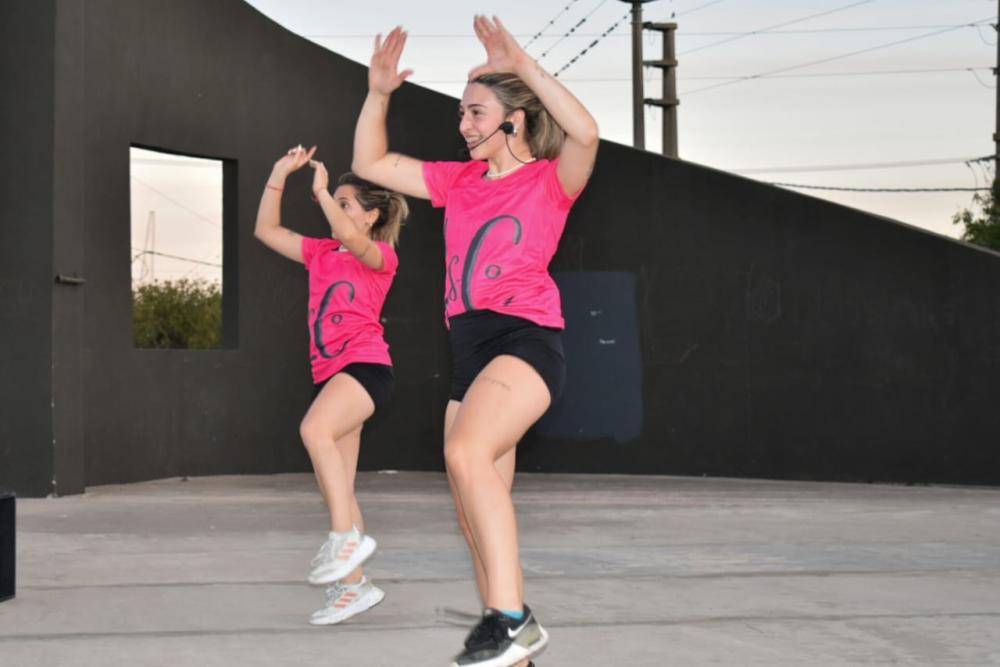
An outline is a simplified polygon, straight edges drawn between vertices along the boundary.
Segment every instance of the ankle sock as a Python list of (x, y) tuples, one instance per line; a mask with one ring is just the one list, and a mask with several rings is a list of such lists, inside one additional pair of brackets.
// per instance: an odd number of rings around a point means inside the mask
[(516, 621), (520, 621), (524, 619), (525, 615), (524, 610), (516, 611), (500, 609), (500, 613)]

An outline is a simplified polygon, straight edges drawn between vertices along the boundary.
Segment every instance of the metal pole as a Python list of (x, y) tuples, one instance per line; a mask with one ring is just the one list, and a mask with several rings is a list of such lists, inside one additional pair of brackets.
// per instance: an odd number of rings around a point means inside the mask
[(643, 24), (642, 17), (642, 3), (638, 1), (632, 1), (632, 72), (633, 80), (632, 84), (633, 124), (634, 148), (639, 149), (645, 149), (643, 72), (642, 35)]
[(631, 5), (632, 21), (632, 92), (633, 114), (633, 143), (635, 148), (645, 150), (644, 107), (642, 39), (644, 26), (642, 19), (642, 5), (656, 0), (619, 0)]
[[(662, 108), (663, 118), (662, 138), (663, 146), (663, 155), (676, 158), (679, 156), (677, 128), (676, 66), (664, 66), (662, 79), (663, 89), (662, 98), (665, 103), (672, 102), (672, 104), (666, 105)], [(669, 29), (662, 32), (663, 46), (663, 62), (668, 63), (676, 63), (675, 50), (675, 29)]]
[(674, 37), (677, 27), (677, 23), (663, 23), (652, 22), (643, 24), (644, 29), (657, 31), (662, 33), (663, 45), (663, 55), (661, 60), (644, 61), (644, 66), (660, 68), (662, 72), (663, 93), (661, 99), (645, 99), (644, 104), (660, 107), (663, 111), (663, 155), (674, 158), (678, 158), (677, 119), (677, 107), (679, 103), (676, 92), (676, 68), (678, 64), (675, 55)]
[(998, 83), (996, 97), (995, 125), (994, 140), (995, 145), (994, 162), (994, 179), (1000, 177), (1000, 0), (998, 0), (998, 23), (993, 26), (997, 34), (997, 60), (993, 72)]

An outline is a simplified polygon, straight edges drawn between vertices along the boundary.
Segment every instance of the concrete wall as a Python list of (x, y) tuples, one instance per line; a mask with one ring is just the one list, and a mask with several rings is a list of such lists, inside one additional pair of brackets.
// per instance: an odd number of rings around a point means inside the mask
[(1000, 459), (995, 446), (1000, 420), (995, 404), (1000, 386), (1000, 255), (851, 209), (707, 169), (604, 144), (593, 180), (563, 241), (553, 270), (634, 271), (641, 347), (644, 420), (642, 436), (628, 443), (537, 440), (524, 448), (522, 460), (536, 469), (639, 472), (782, 478), (977, 483), (1000, 483)]
[[(89, 194), (85, 217), (89, 299), (82, 334), (87, 343), (86, 484), (155, 477), (309, 469), (296, 427), (311, 397), (305, 321), (307, 277), (301, 266), (282, 259), (251, 237), (259, 197), (274, 160), (295, 143), (318, 144), (324, 160), (335, 173), (349, 166), (354, 120), (366, 90), (366, 70), (296, 37), (238, 1), (209, 2), (88, 3), (87, 43), (97, 45), (86, 54), (87, 115), (85, 188)], [(138, 350), (131, 343), (129, 266), (128, 153), (130, 143), (228, 160), (230, 186), (224, 212), (224, 298), (230, 349), (211, 351)], [(369, 459), (396, 467), (435, 467), (441, 458), (426, 446), (439, 421), (434, 382), (418, 369), (428, 350), (440, 349), (436, 291), (426, 285), (439, 284), (433, 231), (437, 223), (428, 206), (417, 206), (402, 252), (427, 259), (407, 262), (401, 269), (387, 314), (404, 396), (420, 396), (399, 413)], [(427, 131), (419, 117), (453, 111), (450, 101), (410, 88), (401, 95), (393, 119), (393, 131), (413, 153), (456, 142), (449, 126)], [(323, 236), (329, 229), (310, 197), (310, 175), (304, 172), (292, 180), (285, 194), (284, 223), (304, 233)]]
[[(1, 187), (10, 205), (0, 232), (0, 368), (0, 484), (28, 495), (77, 492), (87, 485), (184, 475), (308, 470), (296, 428), (312, 394), (308, 375), (305, 273), (252, 239), (252, 225), (261, 188), (275, 157), (294, 143), (316, 143), (334, 173), (349, 165), (354, 120), (366, 90), (366, 69), (290, 34), (238, 0), (16, 1), (0, 4), (4, 141), (39, 148), (5, 164)], [(520, 449), (524, 469), (1000, 484), (1000, 460), (992, 449), (1000, 420), (989, 399), (1000, 394), (1000, 257), (876, 217), (720, 172), (604, 143), (593, 180), (575, 208), (552, 268), (564, 290), (571, 387)], [(130, 144), (226, 160), (224, 230), (226, 348), (209, 351), (138, 350), (131, 340), (129, 165)], [(360, 464), (366, 468), (441, 469), (440, 432), (448, 378), (447, 347), (441, 320), (442, 268), (441, 213), (413, 201), (413, 214), (400, 245), (401, 268), (384, 313), (398, 380), (392, 414), (366, 436)], [(389, 125), (393, 148), (428, 160), (458, 157), (453, 99), (407, 84), (394, 98)], [(326, 229), (303, 174), (286, 189), (285, 225), (319, 236)], [(54, 283), (56, 273), (86, 278), (81, 287)]]
[[(53, 5), (46, 3), (17, 2), (0, 4), (0, 83), (3, 102), (0, 106), (0, 146), (4, 147), (4, 159), (0, 169), (0, 198), (4, 203), (0, 219), (0, 487), (13, 488), (35, 496), (51, 493), (54, 470), (52, 388), (53, 230), (53, 151), (54, 87), (52, 77), (55, 38)], [(28, 44), (33, 45), (30, 57), (25, 55)]]

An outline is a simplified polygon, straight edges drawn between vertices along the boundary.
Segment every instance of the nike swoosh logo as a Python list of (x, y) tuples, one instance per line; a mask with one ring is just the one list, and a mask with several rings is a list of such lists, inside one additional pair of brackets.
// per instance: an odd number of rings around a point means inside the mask
[(514, 629), (508, 628), (507, 630), (508, 638), (513, 639), (528, 623), (527, 617), (522, 624), (518, 628)]

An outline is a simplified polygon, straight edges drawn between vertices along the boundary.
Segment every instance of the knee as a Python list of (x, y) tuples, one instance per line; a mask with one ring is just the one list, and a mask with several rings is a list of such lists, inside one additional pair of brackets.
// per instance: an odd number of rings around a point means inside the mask
[(461, 484), (469, 479), (474, 473), (478, 466), (482, 463), (477, 455), (473, 444), (459, 438), (448, 438), (445, 443), (444, 454), (446, 468), (456, 483)]
[(318, 424), (307, 416), (303, 420), (300, 425), (299, 431), (303, 444), (307, 450), (312, 451), (322, 446), (326, 442), (332, 443), (332, 439), (326, 431)]

